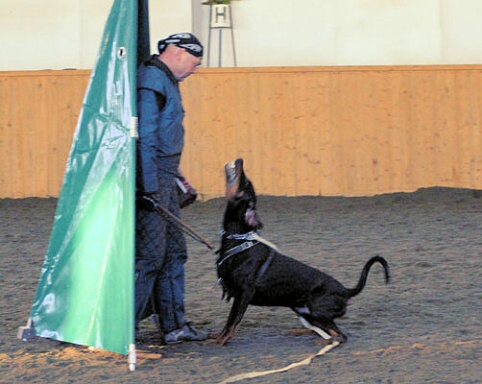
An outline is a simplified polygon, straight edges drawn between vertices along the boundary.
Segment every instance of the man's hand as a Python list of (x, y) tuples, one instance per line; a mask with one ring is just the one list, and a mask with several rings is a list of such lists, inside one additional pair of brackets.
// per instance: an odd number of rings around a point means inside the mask
[(178, 189), (179, 201), (180, 207), (183, 208), (193, 203), (197, 198), (197, 192), (192, 186), (182, 173), (178, 170), (178, 174), (175, 179)]
[(160, 206), (159, 205), (160, 200), (157, 192), (144, 192), (139, 194), (138, 193), (137, 200), (138, 203), (143, 209), (151, 211), (156, 211), (156, 207)]

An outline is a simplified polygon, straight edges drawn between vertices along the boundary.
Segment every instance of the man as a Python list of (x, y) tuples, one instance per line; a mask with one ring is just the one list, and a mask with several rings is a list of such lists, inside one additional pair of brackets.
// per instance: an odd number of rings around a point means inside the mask
[(179, 171), (179, 165), (184, 143), (184, 132), (183, 121), (184, 113), (179, 86), (179, 82), (192, 74), (201, 63), (203, 51), (203, 46), (195, 36), (189, 33), (178, 33), (158, 42), (159, 55), (153, 55), (138, 68), (137, 91), (138, 121), (139, 136), (137, 143), (137, 192), (139, 196), (136, 213), (136, 270), (135, 293), (135, 320), (137, 329), (140, 321), (148, 315), (151, 307), (160, 315), (160, 323), (167, 343), (175, 343), (185, 341), (199, 341), (207, 338), (207, 334), (194, 328), (184, 317), (184, 264), (187, 260), (187, 250), (185, 238), (181, 230), (152, 209), (145, 201), (152, 201), (176, 216), (181, 216), (175, 178)]

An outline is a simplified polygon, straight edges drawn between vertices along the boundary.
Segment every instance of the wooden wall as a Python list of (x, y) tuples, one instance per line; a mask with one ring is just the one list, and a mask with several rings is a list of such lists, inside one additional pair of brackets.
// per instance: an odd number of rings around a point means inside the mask
[[(203, 68), (181, 84), (186, 112), (186, 146), (182, 162), (182, 168), (205, 199), (224, 194), (223, 164), (237, 157), (243, 157), (248, 175), (260, 194), (297, 196), (304, 195), (332, 195), (357, 196), (415, 190), (422, 187), (440, 186), (482, 189), (482, 66), (299, 67), (287, 68)], [(73, 133), (90, 73), (86, 71), (42, 71), (32, 72), (0, 73), (0, 197), (58, 196)]]
[(65, 70), (61, 71), (0, 72), (0, 197), (18, 198), (35, 196), (39, 197), (58, 196), (63, 179), (66, 163), (90, 73), (86, 71)]

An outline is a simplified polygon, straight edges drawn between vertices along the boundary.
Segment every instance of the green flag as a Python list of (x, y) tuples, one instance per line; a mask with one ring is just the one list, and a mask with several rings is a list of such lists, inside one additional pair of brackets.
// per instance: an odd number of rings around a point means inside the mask
[[(96, 64), (93, 70), (74, 137), (55, 216), (52, 232), (37, 291), (30, 315), (36, 335), (67, 342), (99, 348), (127, 355), (135, 343), (134, 316), (134, 234), (135, 203), (136, 69), (138, 55), (145, 56), (149, 40), (148, 33), (147, 0), (115, 0), (106, 24)], [(138, 54), (138, 38), (143, 51)]]

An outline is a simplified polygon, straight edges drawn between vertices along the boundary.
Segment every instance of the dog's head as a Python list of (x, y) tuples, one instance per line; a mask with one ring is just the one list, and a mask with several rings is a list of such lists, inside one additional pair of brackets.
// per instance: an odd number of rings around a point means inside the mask
[(240, 234), (247, 233), (253, 230), (261, 229), (263, 225), (258, 217), (256, 209), (257, 198), (252, 182), (245, 176), (243, 165), (243, 159), (239, 158), (225, 165), (226, 185), (226, 191), (227, 205), (224, 217), (223, 228), (227, 233), (236, 233)]

